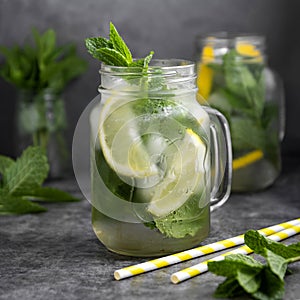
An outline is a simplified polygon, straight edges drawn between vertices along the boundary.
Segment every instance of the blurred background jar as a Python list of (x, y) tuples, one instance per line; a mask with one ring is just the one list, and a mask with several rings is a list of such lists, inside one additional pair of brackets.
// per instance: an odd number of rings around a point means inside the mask
[[(25, 148), (31, 145), (35, 146), (39, 146), (44, 149), (47, 156), (50, 168), (48, 179), (56, 179), (65, 177), (70, 169), (71, 164), (69, 151), (66, 144), (66, 134), (67, 121), (63, 98), (64, 92), (69, 84), (83, 73), (84, 73), (87, 67), (87, 62), (77, 55), (76, 47), (74, 44), (68, 43), (61, 46), (56, 43), (56, 32), (51, 28), (41, 33), (36, 28), (32, 28), (31, 38), (22, 45), (13, 45), (12, 47), (0, 46), (0, 52), (4, 58), (4, 62), (0, 64), (0, 76), (17, 90), (17, 102), (15, 114), (14, 134), (15, 156), (19, 156)], [(2, 100), (7, 102), (11, 99), (7, 98)]]
[(16, 156), (20, 156), (24, 149), (31, 145), (35, 146), (39, 146), (44, 149), (47, 154), (50, 167), (49, 178), (62, 178), (67, 170), (67, 164), (69, 159), (69, 155), (66, 143), (65, 134), (67, 123), (65, 108), (63, 99), (61, 94), (56, 92), (53, 90), (48, 88), (37, 92), (22, 90), (18, 91), (18, 98), (15, 117), (15, 136)]
[(246, 35), (230, 35), (226, 33), (217, 34), (197, 39), (199, 53), (197, 69), (198, 102), (203, 105), (208, 105), (221, 111), (226, 117), (230, 125), (233, 151), (233, 168), (232, 191), (239, 192), (258, 191), (270, 186), (280, 174), (281, 168), (281, 162), (280, 143), (284, 136), (284, 93), (281, 78), (268, 66), (265, 51), (265, 40), (264, 36)]

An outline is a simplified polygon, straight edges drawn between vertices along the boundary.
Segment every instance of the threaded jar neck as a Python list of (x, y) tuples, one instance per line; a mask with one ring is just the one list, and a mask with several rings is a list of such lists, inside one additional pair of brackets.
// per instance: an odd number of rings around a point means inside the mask
[(111, 66), (102, 64), (101, 69), (99, 71), (101, 78), (101, 84), (99, 87), (99, 92), (103, 93), (115, 90), (119, 92), (123, 92), (130, 93), (139, 92), (142, 90), (147, 90), (147, 92), (157, 92), (164, 93), (172, 91), (177, 91), (189, 89), (196, 90), (196, 83), (195, 64), (191, 61), (175, 59), (166, 60), (160, 59), (153, 59), (148, 68), (134, 67), (127, 67)]

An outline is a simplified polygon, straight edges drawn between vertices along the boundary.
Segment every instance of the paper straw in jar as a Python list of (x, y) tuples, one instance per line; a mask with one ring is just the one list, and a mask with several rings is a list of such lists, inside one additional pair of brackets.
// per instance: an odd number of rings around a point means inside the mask
[[(120, 269), (114, 272), (114, 276), (116, 280), (119, 280), (137, 275), (154, 270), (181, 262), (208, 254), (213, 253), (225, 249), (240, 245), (244, 243), (244, 235), (239, 235), (234, 237), (203, 246), (202, 246), (188, 250), (149, 261)], [(300, 218), (292, 220), (283, 223), (264, 228), (258, 231), (262, 234), (267, 236), (272, 234), (283, 230), (297, 224), (300, 224)]]
[[(200, 263), (193, 266), (177, 272), (171, 275), (171, 282), (176, 284), (194, 277), (208, 271), (208, 262), (213, 261), (218, 261), (222, 260), (227, 256), (233, 254), (242, 254), (247, 255), (254, 251), (245, 245), (241, 247), (232, 251), (227, 252), (223, 254), (211, 259)], [(268, 236), (268, 238), (274, 241), (279, 241), (285, 239), (294, 235), (300, 232), (300, 224), (293, 226), (284, 230)]]

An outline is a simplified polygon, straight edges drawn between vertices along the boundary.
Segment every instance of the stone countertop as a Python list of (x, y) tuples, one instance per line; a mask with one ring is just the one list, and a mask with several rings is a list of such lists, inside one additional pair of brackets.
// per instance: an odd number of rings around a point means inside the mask
[[(48, 212), (39, 214), (0, 217), (0, 299), (95, 299), (99, 300), (114, 299), (214, 299), (212, 295), (217, 286), (224, 279), (208, 273), (174, 286), (169, 279), (170, 274), (182, 268), (187, 267), (207, 259), (203, 257), (120, 281), (115, 281), (113, 277), (114, 270), (148, 260), (144, 259), (122, 256), (109, 252), (97, 239), (92, 229), (90, 219), (90, 204), (85, 200), (80, 202), (63, 204), (47, 204)], [(228, 201), (223, 207), (212, 214), (212, 227), (210, 235), (203, 244), (209, 243), (240, 234), (251, 228), (257, 229), (300, 217), (300, 158), (285, 160), (282, 174), (272, 187), (262, 192), (250, 194), (232, 194)], [(286, 277), (286, 290), (284, 299), (290, 300), (300, 299), (300, 261), (289, 265), (294, 274)], [(74, 180), (66, 180), (52, 184), (80, 197), (82, 197)], [(287, 244), (300, 241), (300, 234), (285, 240)]]

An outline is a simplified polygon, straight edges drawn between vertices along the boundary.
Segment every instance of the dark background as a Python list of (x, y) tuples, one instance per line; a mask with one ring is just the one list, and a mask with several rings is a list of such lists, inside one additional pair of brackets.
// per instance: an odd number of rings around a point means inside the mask
[[(58, 34), (58, 43), (73, 42), (77, 44), (79, 55), (86, 59), (89, 63), (88, 71), (67, 88), (65, 94), (65, 102), (69, 124), (67, 140), (71, 144), (74, 128), (80, 114), (89, 102), (97, 95), (99, 63), (88, 55), (83, 42), (86, 37), (103, 35), (108, 36), (110, 20), (114, 23), (132, 50), (135, 57), (145, 56), (151, 49), (155, 50), (155, 58), (177, 58), (196, 59), (196, 36), (203, 34), (219, 31), (259, 33), (266, 36), (269, 65), (279, 73), (284, 80), (286, 99), (286, 134), (283, 144), (283, 155), (288, 156), (299, 156), (300, 150), (300, 101), (299, 96), (300, 80), (299, 76), (300, 64), (299, 56), (300, 52), (300, 0), (162, 0), (45, 0), (41, 1), (33, 0), (0, 0), (0, 45), (11, 46), (15, 44), (23, 44), (30, 34), (33, 26), (43, 31), (52, 27)], [(16, 99), (16, 90), (0, 78), (0, 154), (13, 155), (13, 122)], [(0, 64), (4, 59), (0, 57)]]

